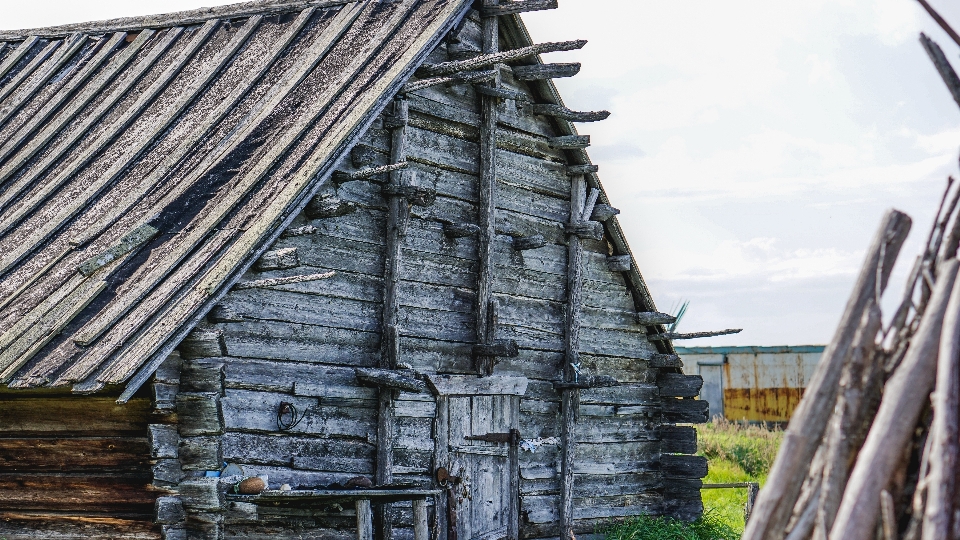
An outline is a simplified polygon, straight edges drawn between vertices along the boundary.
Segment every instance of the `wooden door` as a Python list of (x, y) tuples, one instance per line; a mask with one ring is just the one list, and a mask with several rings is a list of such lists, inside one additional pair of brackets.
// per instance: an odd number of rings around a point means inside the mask
[(453, 477), (440, 485), (449, 489), (449, 497), (442, 498), (439, 514), (446, 521), (438, 532), (439, 540), (517, 540), (519, 527), (519, 418), (520, 400), (527, 388), (527, 379), (520, 377), (492, 376), (484, 377), (453, 375), (434, 375), (429, 377), (432, 388), (437, 397), (436, 442), (435, 464)]
[(461, 480), (454, 489), (456, 494), (457, 540), (494, 540), (510, 537), (514, 522), (517, 492), (512, 482), (519, 467), (516, 440), (511, 434), (518, 434), (519, 418), (519, 396), (477, 395), (473, 396), (454, 396), (449, 399), (449, 471)]

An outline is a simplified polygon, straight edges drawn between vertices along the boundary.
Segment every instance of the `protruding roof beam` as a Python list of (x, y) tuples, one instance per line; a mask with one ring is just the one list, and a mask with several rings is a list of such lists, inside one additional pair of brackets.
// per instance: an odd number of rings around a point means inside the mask
[(649, 341), (663, 341), (685, 339), (690, 339), (708, 337), (713, 337), (725, 335), (736, 334), (742, 331), (742, 329), (729, 329), (720, 331), (706, 332), (682, 333), (671, 333), (671, 332), (647, 336)]
[(466, 60), (446, 62), (435, 64), (424, 64), (417, 72), (417, 76), (433, 77), (449, 75), (460, 72), (480, 69), (481, 68), (549, 52), (567, 51), (580, 49), (587, 44), (587, 40), (577, 40), (561, 42), (550, 42), (501, 52), (486, 54)]
[(539, 64), (527, 66), (516, 66), (512, 67), (513, 74), (519, 80), (541, 80), (557, 78), (565, 78), (574, 76), (579, 73), (581, 67), (581, 63), (555, 63), (551, 64)]
[(565, 107), (553, 104), (532, 104), (527, 106), (527, 110), (534, 114), (556, 117), (573, 122), (592, 122), (604, 120), (610, 116), (610, 111), (595, 111), (585, 112), (573, 111)]
[(567, 136), (563, 136), (550, 138), (548, 142), (551, 148), (565, 150), (582, 149), (590, 146), (590, 135), (569, 135)]

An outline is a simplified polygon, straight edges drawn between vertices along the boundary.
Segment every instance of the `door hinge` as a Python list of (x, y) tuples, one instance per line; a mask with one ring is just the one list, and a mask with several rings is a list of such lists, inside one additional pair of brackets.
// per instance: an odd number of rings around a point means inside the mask
[(515, 429), (511, 429), (508, 433), (489, 433), (482, 435), (473, 435), (464, 437), (466, 440), (481, 441), (495, 443), (504, 443), (513, 446), (518, 446), (521, 439), (519, 430)]

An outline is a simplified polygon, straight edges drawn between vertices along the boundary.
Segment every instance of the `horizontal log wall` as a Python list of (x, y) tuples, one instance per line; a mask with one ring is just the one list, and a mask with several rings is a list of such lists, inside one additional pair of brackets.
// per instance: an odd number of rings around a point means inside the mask
[[(247, 474), (268, 474), (271, 486), (320, 487), (362, 476), (372, 479), (376, 468), (377, 390), (358, 384), (353, 368), (378, 366), (381, 348), (387, 203), (381, 191), (387, 175), (348, 182), (342, 174), (318, 196), (328, 203), (335, 200), (338, 211), (311, 219), (302, 214), (270, 250), (296, 249), (298, 267), (249, 272), (242, 281), (336, 272), (333, 278), (232, 291), (216, 310), (231, 315), (210, 322), (222, 338), (222, 362), (223, 393), (218, 402), (223, 420), (222, 459), (243, 465)], [(698, 463), (679, 463), (664, 474), (660, 453), (695, 454), (696, 431), (664, 424), (697, 421), (696, 402), (679, 397), (666, 404), (660, 397), (659, 371), (647, 363), (657, 351), (637, 324), (635, 302), (622, 273), (611, 271), (607, 259), (613, 250), (606, 239), (585, 239), (580, 357), (585, 375), (610, 375), (623, 386), (581, 391), (574, 493), (575, 532), (587, 533), (612, 518), (648, 513), (693, 516), (699, 511), (698, 479), (682, 480)], [(548, 139), (560, 135), (549, 118), (525, 113), (510, 99), (500, 103), (496, 234), (492, 241), (493, 295), (498, 304), (497, 339), (517, 341), (519, 356), (500, 359), (493, 372), (532, 379), (522, 402), (521, 431), (523, 438), (560, 437), (559, 395), (552, 383), (562, 377), (567, 268), (566, 224), (569, 220), (570, 186), (565, 151), (550, 148)], [(480, 112), (478, 96), (470, 84), (427, 88), (408, 95), (407, 160), (420, 186), (437, 190), (431, 206), (412, 206), (404, 238), (397, 290), (400, 361), (421, 372), (474, 374), (477, 237), (449, 237), (444, 227), (477, 223)], [(393, 480), (431, 485), (435, 403), (432, 396), (401, 393), (395, 405)], [(534, 453), (520, 453), (521, 538), (556, 537), (560, 486), (557, 446), (545, 445)], [(258, 522), (226, 517), (226, 538), (266, 538), (290, 526), (305, 538), (350, 536), (352, 509), (289, 515), (281, 510), (261, 510)], [(347, 173), (390, 164), (390, 132), (378, 120), (338, 170)], [(395, 539), (411, 535), (412, 518), (409, 503), (393, 507)], [(303, 418), (287, 432), (278, 429), (276, 415), (281, 402), (293, 403)], [(514, 248), (514, 239), (542, 234), (546, 246), (521, 251)], [(469, 20), (459, 37), (479, 46), (478, 20)], [(504, 88), (530, 94), (530, 88), (503, 70)], [(447, 60), (446, 45), (440, 45), (427, 62)]]
[(154, 484), (153, 469), (158, 460), (152, 457), (148, 425), (169, 425), (176, 417), (155, 410), (147, 390), (124, 406), (115, 404), (116, 396), (76, 396), (46, 393), (0, 393), (0, 537), (9, 540), (108, 538), (136, 540), (160, 539), (162, 530), (154, 522), (154, 502), (167, 490)]

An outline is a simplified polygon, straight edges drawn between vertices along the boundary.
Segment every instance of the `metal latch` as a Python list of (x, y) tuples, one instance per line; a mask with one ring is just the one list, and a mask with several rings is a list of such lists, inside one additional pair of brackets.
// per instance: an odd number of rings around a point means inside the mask
[(515, 429), (511, 429), (510, 432), (504, 433), (489, 433), (482, 435), (465, 436), (465, 440), (481, 441), (493, 443), (505, 443), (514, 446), (518, 446), (520, 442), (521, 438), (519, 430)]

